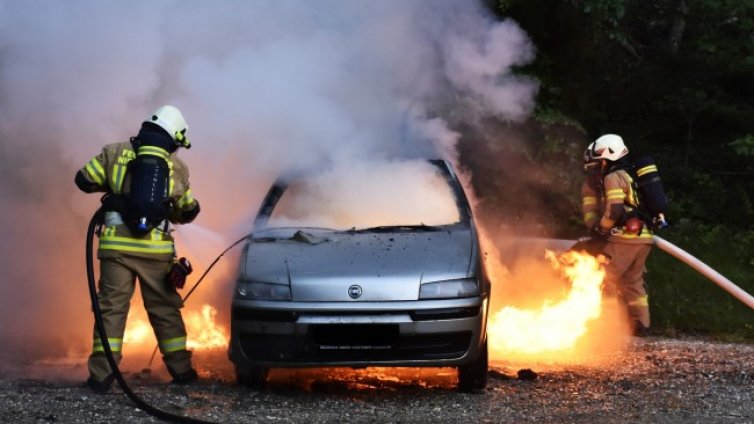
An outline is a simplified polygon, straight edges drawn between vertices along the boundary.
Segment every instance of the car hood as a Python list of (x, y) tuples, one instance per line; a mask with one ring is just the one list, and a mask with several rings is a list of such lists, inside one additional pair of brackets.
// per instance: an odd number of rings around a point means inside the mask
[[(290, 283), (293, 301), (386, 301), (417, 300), (421, 283), (468, 277), (474, 248), (471, 231), (467, 226), (458, 229), (434, 231), (374, 233), (370, 232), (317, 233), (302, 231), (282, 235), (255, 237), (247, 246), (244, 269), (246, 280), (285, 284)], [(360, 296), (351, 297), (360, 291)], [(348, 289), (359, 285), (359, 289)]]

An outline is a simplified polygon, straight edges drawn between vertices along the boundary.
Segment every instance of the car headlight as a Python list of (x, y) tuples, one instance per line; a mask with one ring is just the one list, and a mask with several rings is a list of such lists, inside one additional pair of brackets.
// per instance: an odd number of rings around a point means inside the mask
[(291, 291), (289, 285), (246, 281), (239, 281), (237, 284), (237, 293), (239, 297), (247, 299), (262, 300), (291, 300)]
[(461, 279), (457, 280), (449, 280), (445, 281), (421, 284), (419, 299), (436, 299), (459, 298), (477, 296), (480, 292), (478, 282), (474, 279)]

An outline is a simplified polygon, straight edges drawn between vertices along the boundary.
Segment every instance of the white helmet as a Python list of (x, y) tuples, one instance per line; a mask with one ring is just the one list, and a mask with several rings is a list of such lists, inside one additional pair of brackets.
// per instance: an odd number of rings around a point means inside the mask
[(620, 136), (613, 134), (607, 134), (600, 137), (591, 144), (590, 143), (591, 151), (591, 157), (594, 159), (605, 159), (611, 161), (616, 161), (628, 154), (628, 150)]
[(173, 139), (177, 144), (186, 148), (190, 148), (191, 145), (186, 135), (188, 127), (186, 122), (179, 109), (171, 105), (165, 105), (158, 108), (145, 122), (150, 122), (155, 124), (164, 129)]

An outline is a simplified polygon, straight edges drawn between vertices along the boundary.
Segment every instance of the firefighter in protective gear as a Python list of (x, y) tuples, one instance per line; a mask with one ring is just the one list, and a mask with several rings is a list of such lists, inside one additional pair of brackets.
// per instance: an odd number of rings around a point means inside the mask
[(583, 221), (593, 238), (604, 240), (605, 246), (602, 251), (609, 259), (606, 269), (606, 283), (615, 285), (627, 307), (635, 335), (645, 335), (650, 325), (649, 307), (647, 289), (644, 277), (646, 271), (645, 264), (653, 242), (651, 230), (639, 220), (639, 197), (636, 184), (632, 175), (632, 165), (627, 159), (628, 150), (620, 136), (612, 134), (607, 134), (600, 137), (588, 146), (584, 154), (585, 181), (582, 185), (582, 203)]
[[(192, 367), (191, 352), (186, 349), (186, 332), (180, 309), (183, 305), (181, 297), (166, 281), (175, 257), (175, 246), (169, 230), (170, 224), (184, 224), (193, 221), (201, 209), (190, 188), (188, 167), (176, 154), (179, 147), (191, 147), (186, 135), (187, 125), (180, 111), (168, 104), (159, 108), (143, 122), (139, 133), (129, 141), (105, 145), (100, 153), (94, 157), (76, 174), (75, 183), (84, 193), (105, 192), (107, 200), (102, 201), (105, 208), (104, 225), (99, 237), (100, 276), (98, 297), (109, 345), (117, 361), (121, 360), (121, 351), (127, 316), (137, 277), (139, 282), (145, 308), (154, 331), (166, 366), (176, 384), (197, 380), (197, 373)], [(121, 208), (127, 205), (130, 192), (132, 171), (129, 164), (142, 154), (156, 156), (167, 161), (166, 202), (167, 218), (144, 234), (136, 234), (124, 221), (124, 212)], [(93, 351), (88, 360), (90, 376), (86, 384), (96, 392), (108, 391), (113, 379), (98, 332), (95, 327)]]

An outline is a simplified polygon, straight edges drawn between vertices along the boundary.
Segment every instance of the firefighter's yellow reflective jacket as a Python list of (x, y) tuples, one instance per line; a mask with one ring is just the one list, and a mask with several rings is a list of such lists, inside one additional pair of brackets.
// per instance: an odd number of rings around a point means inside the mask
[[(121, 217), (116, 212), (107, 212), (105, 218), (105, 225), (100, 237), (98, 257), (108, 257), (123, 252), (138, 256), (172, 258), (175, 254), (173, 239), (169, 232), (162, 226), (153, 229), (143, 236), (134, 235), (123, 222)], [(130, 176), (127, 171), (129, 162), (136, 158), (136, 153), (130, 141), (105, 145), (100, 153), (94, 157), (79, 171), (93, 186), (93, 191), (127, 195), (130, 187)], [(186, 223), (182, 218), (184, 212), (198, 208), (198, 202), (193, 196), (189, 183), (189, 174), (187, 166), (175, 153), (169, 155), (167, 151), (149, 146), (143, 146), (138, 149), (155, 150), (145, 153), (162, 156), (166, 159), (169, 169), (168, 195), (172, 205), (168, 218), (171, 223)]]
[(622, 169), (618, 169), (607, 174), (602, 180), (601, 184), (597, 181), (589, 181), (588, 177), (582, 185), (582, 210), (584, 223), (589, 229), (598, 224), (603, 228), (611, 228), (615, 229), (608, 240), (618, 242), (652, 244), (652, 232), (644, 225), (638, 234), (627, 233), (624, 225), (625, 217), (635, 215), (639, 206), (639, 197), (634, 188), (633, 179), (628, 172)]

